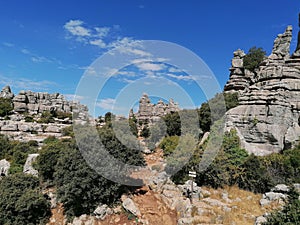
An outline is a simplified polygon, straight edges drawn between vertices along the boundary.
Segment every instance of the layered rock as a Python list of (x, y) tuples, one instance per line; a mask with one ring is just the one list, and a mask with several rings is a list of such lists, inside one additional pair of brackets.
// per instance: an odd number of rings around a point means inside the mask
[(165, 103), (161, 100), (158, 101), (157, 104), (152, 104), (147, 94), (143, 94), (139, 102), (139, 109), (138, 111), (135, 115), (131, 109), (129, 117), (133, 117), (133, 114), (138, 121), (147, 122), (153, 122), (157, 121), (162, 117), (170, 113), (176, 112), (179, 111), (179, 107), (177, 103), (175, 103), (173, 99), (169, 99), (169, 103)]
[[(13, 112), (9, 116), (9, 121), (4, 118), (0, 118), (0, 134), (6, 135), (14, 140), (23, 141), (36, 140), (34, 141), (42, 142), (47, 136), (55, 136), (57, 137), (62, 136), (62, 130), (66, 127), (71, 125), (73, 121), (70, 116), (75, 114), (76, 118), (74, 119), (75, 123), (86, 123), (88, 116), (88, 110), (86, 106), (74, 101), (67, 101), (63, 95), (57, 93), (53, 94), (38, 92), (26, 91), (22, 91), (17, 95), (13, 94), (9, 86), (5, 86), (0, 93), (0, 98), (4, 98), (11, 99), (13, 103)], [(43, 112), (50, 112), (52, 116), (56, 114), (65, 115), (65, 117), (57, 118), (55, 116), (51, 119), (51, 123), (47, 123), (47, 121), (43, 121)]]
[(275, 41), (272, 53), (259, 67), (256, 73), (252, 73), (244, 69), (241, 61), (235, 61), (244, 59), (241, 51), (236, 52), (233, 61), (233, 66), (230, 78), (224, 89), (225, 92), (239, 92), (239, 106), (227, 112), (226, 127), (227, 130), (235, 128), (241, 140), (241, 144), (248, 152), (257, 155), (265, 155), (284, 150), (290, 148), (299, 141), (300, 133), (299, 121), (300, 113), (300, 58), (290, 57), (290, 45), (292, 34), (292, 28), (290, 25), (284, 33), (278, 36)]
[(71, 101), (67, 101), (64, 96), (58, 93), (51, 94), (44, 92), (21, 91), (16, 95), (13, 94), (9, 86), (5, 86), (0, 93), (0, 97), (5, 98), (12, 99), (14, 107), (14, 111), (18, 113), (28, 113), (33, 115), (47, 111), (58, 111), (67, 113), (71, 113), (75, 108), (79, 111), (87, 112), (87, 107), (82, 105), (77, 102)]

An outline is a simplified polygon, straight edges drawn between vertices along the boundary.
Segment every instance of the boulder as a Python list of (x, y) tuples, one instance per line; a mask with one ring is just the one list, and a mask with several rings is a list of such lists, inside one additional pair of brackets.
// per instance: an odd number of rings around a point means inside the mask
[(131, 213), (135, 216), (140, 217), (141, 215), (141, 213), (139, 209), (135, 204), (132, 199), (128, 198), (127, 198), (123, 201), (122, 205), (125, 210)]
[(39, 155), (40, 154), (29, 154), (24, 166), (23, 171), (25, 174), (29, 174), (34, 176), (38, 176), (38, 171), (34, 169), (32, 165), (36, 160)]
[(5, 176), (7, 176), (9, 172), (10, 166), (10, 164), (7, 160), (3, 159), (4, 160), (0, 160), (0, 177)]

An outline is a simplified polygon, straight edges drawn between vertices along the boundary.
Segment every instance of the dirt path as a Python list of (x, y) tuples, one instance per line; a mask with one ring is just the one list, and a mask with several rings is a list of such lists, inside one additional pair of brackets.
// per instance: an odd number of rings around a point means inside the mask
[(163, 169), (162, 150), (158, 149), (153, 153), (145, 156), (145, 160), (148, 168), (133, 173), (132, 176), (141, 178), (144, 182), (145, 186), (138, 190), (136, 194), (133, 195), (132, 199), (137, 206), (141, 210), (142, 219), (148, 221), (149, 225), (155, 224), (172, 225), (177, 225), (177, 212), (168, 208), (161, 198), (159, 194), (149, 189), (148, 184), (150, 176), (154, 176), (159, 172), (153, 169), (154, 167), (158, 170)]

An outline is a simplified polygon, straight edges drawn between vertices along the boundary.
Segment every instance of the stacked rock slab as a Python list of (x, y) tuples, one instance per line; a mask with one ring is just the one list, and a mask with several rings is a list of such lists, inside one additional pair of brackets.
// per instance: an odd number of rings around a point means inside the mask
[(28, 113), (33, 115), (35, 114), (42, 113), (46, 111), (58, 111), (67, 113), (71, 113), (75, 107), (77, 111), (84, 112), (86, 113), (88, 110), (86, 106), (82, 105), (77, 102), (71, 101), (67, 101), (64, 96), (58, 93), (51, 94), (42, 92), (20, 91), (18, 95), (14, 95), (11, 91), (10, 86), (5, 86), (0, 93), (0, 97), (5, 98), (12, 99), (14, 107), (14, 111), (18, 113)]
[(133, 114), (137, 120), (140, 121), (145, 122), (149, 122), (151, 123), (157, 121), (162, 117), (170, 113), (176, 112), (180, 110), (178, 104), (173, 101), (173, 99), (170, 99), (168, 104), (165, 103), (161, 100), (158, 101), (157, 104), (152, 104), (148, 95), (144, 93), (139, 102), (139, 109), (137, 113), (135, 115), (131, 109), (129, 117), (133, 117)]
[[(225, 126), (227, 130), (235, 128), (241, 140), (242, 145), (248, 152), (257, 155), (266, 155), (279, 152), (285, 149), (290, 148), (299, 141), (300, 133), (299, 121), (300, 111), (300, 57), (290, 56), (290, 45), (292, 37), (292, 27), (288, 26), (285, 32), (277, 37), (275, 41), (272, 53), (261, 65), (255, 73), (251, 73), (243, 68), (242, 61), (237, 65), (233, 63), (233, 68), (237, 68), (242, 72), (237, 75), (236, 69), (232, 72), (229, 80), (224, 89), (225, 92), (239, 92), (239, 106), (228, 111)], [(242, 53), (235, 52), (235, 56), (233, 61), (244, 58)]]

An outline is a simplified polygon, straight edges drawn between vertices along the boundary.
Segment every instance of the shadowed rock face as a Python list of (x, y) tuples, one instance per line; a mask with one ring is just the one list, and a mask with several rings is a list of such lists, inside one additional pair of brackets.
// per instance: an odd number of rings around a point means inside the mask
[(265, 155), (280, 151), (292, 147), (295, 143), (299, 141), (300, 133), (299, 121), (300, 113), (300, 57), (290, 56), (290, 44), (292, 36), (292, 28), (290, 25), (283, 34), (278, 35), (275, 41), (272, 53), (261, 65), (255, 74), (244, 69), (242, 63), (244, 55), (241, 50), (235, 51), (232, 65), (230, 79), (227, 83), (224, 89), (225, 92), (239, 92), (239, 106), (227, 112), (227, 116), (225, 128), (228, 130), (235, 128), (241, 140), (242, 145), (248, 152), (257, 155)]

